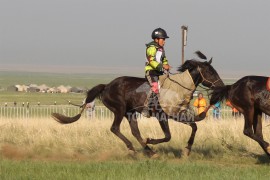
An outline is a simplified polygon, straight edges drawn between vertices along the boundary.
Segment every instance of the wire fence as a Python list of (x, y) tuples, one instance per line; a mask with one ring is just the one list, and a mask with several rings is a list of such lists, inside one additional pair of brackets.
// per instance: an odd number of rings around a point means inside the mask
[[(56, 105), (47, 106), (38, 105), (34, 106), (28, 106), (23, 107), (15, 106), (11, 107), (5, 106), (0, 106), (0, 119), (16, 119), (39, 118), (50, 118), (52, 113), (59, 113), (69, 117), (77, 115), (80, 111), (80, 108), (78, 107), (68, 105), (64, 106)], [(104, 106), (95, 106), (94, 110), (93, 108), (86, 109), (81, 116), (87, 119), (113, 119), (114, 117), (113, 113), (108, 109)], [(220, 120), (233, 119), (231, 118), (238, 119), (243, 118), (243, 115), (237, 116), (233, 116), (231, 108), (230, 108), (226, 106), (220, 109), (219, 117), (213, 114), (213, 109), (211, 108), (208, 112), (207, 119), (215, 119)], [(270, 117), (264, 114), (263, 115), (263, 119), (269, 121), (270, 121)], [(143, 118), (142, 114), (137, 114), (138, 119), (139, 119)]]

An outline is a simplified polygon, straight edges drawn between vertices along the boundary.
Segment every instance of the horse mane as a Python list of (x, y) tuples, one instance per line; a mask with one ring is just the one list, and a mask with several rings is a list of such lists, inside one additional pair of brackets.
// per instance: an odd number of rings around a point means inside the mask
[(178, 67), (177, 71), (180, 72), (184, 72), (184, 71), (193, 69), (193, 68), (198, 66), (199, 65), (203, 63), (195, 59), (190, 59), (192, 60), (186, 60), (184, 64)]

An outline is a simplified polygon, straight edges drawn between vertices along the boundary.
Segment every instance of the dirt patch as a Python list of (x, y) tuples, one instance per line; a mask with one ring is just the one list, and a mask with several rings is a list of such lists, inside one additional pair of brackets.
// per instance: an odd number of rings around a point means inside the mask
[(19, 160), (24, 159), (27, 155), (27, 151), (25, 149), (17, 147), (17, 146), (10, 144), (4, 144), (3, 146), (2, 144), (1, 151), (1, 155), (6, 158), (10, 159)]
[(41, 161), (39, 160), (46, 161), (75, 161), (73, 160), (80, 161), (86, 161), (90, 159), (88, 156), (78, 153), (67, 154), (62, 152), (52, 152), (39, 154), (35, 152), (31, 149), (27, 149), (26, 147), (19, 147), (15, 145), (11, 144), (5, 144), (1, 146), (0, 153), (3, 158), (5, 158), (15, 160), (23, 160), (27, 159), (36, 160)]

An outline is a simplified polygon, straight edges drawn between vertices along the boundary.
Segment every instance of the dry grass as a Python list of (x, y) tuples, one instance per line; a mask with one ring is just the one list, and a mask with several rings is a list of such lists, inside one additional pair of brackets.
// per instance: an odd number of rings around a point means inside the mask
[[(52, 119), (23, 119), (13, 120), (5, 119), (0, 121), (0, 138), (1, 154), (3, 158), (19, 160), (24, 159), (64, 161), (76, 160), (89, 161), (122, 160), (130, 159), (127, 149), (122, 141), (109, 131), (113, 120), (92, 120), (82, 119), (70, 125), (60, 125)], [(243, 135), (243, 120), (227, 120), (219, 121), (210, 120), (198, 123), (198, 129), (190, 158), (194, 160), (214, 160), (218, 159), (227, 162), (233, 162), (246, 161), (254, 163), (262, 156), (265, 158), (264, 153), (256, 142)], [(181, 152), (186, 145), (192, 129), (186, 125), (172, 121), (170, 123), (172, 138), (170, 142), (152, 146), (155, 151), (159, 154), (161, 159), (169, 159), (173, 161), (182, 159)], [(157, 121), (153, 119), (143, 119), (139, 121), (139, 127), (143, 137), (160, 138), (164, 136)], [(125, 119), (121, 126), (121, 130), (133, 143), (138, 152), (136, 159), (141, 159), (148, 158), (143, 155), (141, 147), (132, 135), (128, 124)], [(265, 127), (264, 123), (264, 136), (266, 140), (270, 140), (269, 127)]]

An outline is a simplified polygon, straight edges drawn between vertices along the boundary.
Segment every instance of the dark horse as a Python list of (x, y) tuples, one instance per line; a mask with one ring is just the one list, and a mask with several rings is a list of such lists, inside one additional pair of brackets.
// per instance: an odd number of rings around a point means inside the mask
[[(144, 103), (150, 88), (149, 84), (145, 78), (130, 77), (124, 76), (115, 79), (108, 84), (100, 84), (94, 87), (87, 92), (87, 96), (85, 102), (82, 106), (83, 107), (80, 113), (73, 117), (67, 117), (60, 114), (54, 113), (52, 115), (54, 119), (63, 124), (71, 123), (77, 121), (80, 117), (86, 104), (94, 100), (98, 96), (100, 96), (101, 100), (106, 107), (114, 113), (114, 120), (110, 130), (126, 144), (127, 148), (133, 152), (136, 152), (132, 144), (120, 131), (120, 125), (124, 117), (126, 117), (129, 123), (133, 135), (142, 146), (148, 155), (151, 156), (155, 154), (147, 144), (156, 144), (169, 141), (171, 139), (171, 135), (168, 123), (169, 116), (162, 111), (158, 113), (158, 116), (155, 116), (159, 121), (161, 127), (164, 133), (165, 137), (161, 139), (155, 139), (147, 138), (145, 141), (141, 136), (135, 115), (129, 115), (131, 114), (140, 113), (143, 109)], [(202, 62), (195, 60), (187, 60), (182, 66), (178, 68), (179, 73), (188, 70), (193, 80), (196, 87), (201, 83), (206, 87), (225, 86), (215, 70), (211, 65), (212, 60)], [(187, 152), (189, 155), (194, 140), (197, 127), (196, 122), (182, 122), (192, 127), (192, 132), (187, 145)], [(197, 53), (201, 58), (206, 59), (206, 57), (201, 55)], [(198, 118), (198, 120), (204, 119), (205, 115)], [(142, 89), (144, 90), (137, 90)]]
[(262, 114), (263, 112), (268, 115), (270, 115), (270, 93), (267, 89), (266, 85), (267, 83), (268, 77), (256, 76), (247, 76), (242, 78), (233, 84), (232, 85), (228, 85), (221, 87), (215, 87), (212, 93), (211, 99), (210, 100), (210, 104), (214, 104), (219, 101), (226, 99), (230, 101), (232, 105), (244, 115), (245, 122), (244, 125), (244, 129), (243, 133), (247, 136), (254, 140), (258, 142), (267, 155), (270, 157), (270, 147), (268, 142), (263, 139), (262, 128)]

